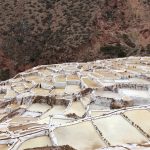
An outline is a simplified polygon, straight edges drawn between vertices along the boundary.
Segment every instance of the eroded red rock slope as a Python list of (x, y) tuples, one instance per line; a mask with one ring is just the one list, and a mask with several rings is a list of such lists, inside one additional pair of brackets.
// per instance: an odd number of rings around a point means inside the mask
[(150, 55), (150, 0), (102, 0), (104, 1), (96, 0), (24, 0), (0, 0), (0, 81), (8, 78), (16, 73), (40, 64), (46, 64), (76, 61), (89, 61), (97, 59), (119, 57), (134, 55)]

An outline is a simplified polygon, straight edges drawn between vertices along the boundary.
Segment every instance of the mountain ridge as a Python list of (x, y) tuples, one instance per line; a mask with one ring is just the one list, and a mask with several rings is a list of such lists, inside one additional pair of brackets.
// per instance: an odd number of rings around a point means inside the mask
[(50, 1), (48, 0), (24, 0), (20, 1), (14, 0), (10, 1), (8, 0), (0, 0), (1, 3), (0, 8), (0, 55), (1, 60), (0, 63), (1, 68), (0, 71), (0, 80), (4, 80), (15, 75), (17, 73), (25, 70), (37, 65), (58, 63), (75, 61), (82, 62), (90, 61), (98, 59), (112, 58), (128, 56), (134, 55), (139, 56), (143, 56), (150, 55), (150, 22), (149, 24), (150, 16), (150, 0), (105, 0), (101, 1), (97, 0), (71, 0), (73, 1), (65, 0)]

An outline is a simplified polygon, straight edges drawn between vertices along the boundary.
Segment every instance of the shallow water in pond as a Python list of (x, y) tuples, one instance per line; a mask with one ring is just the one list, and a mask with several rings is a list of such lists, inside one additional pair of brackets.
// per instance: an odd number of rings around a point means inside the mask
[(31, 76), (28, 76), (24, 78), (28, 81), (34, 81), (36, 83), (40, 83), (44, 80), (40, 77), (41, 76), (35, 75)]
[(104, 142), (103, 142), (94, 128), (94, 127), (91, 122), (87, 121), (88, 122), (84, 122), (77, 124), (69, 126), (62, 127), (58, 128), (54, 131), (56, 137), (59, 145), (65, 145), (67, 144), (75, 148), (75, 149), (82, 150), (93, 150), (98, 148), (103, 147), (105, 146)]
[(80, 92), (81, 88), (80, 90), (80, 86), (76, 85), (67, 85), (65, 89), (65, 93), (70, 94), (76, 93)]
[(145, 133), (146, 132), (149, 136), (150, 134), (150, 122), (148, 118), (150, 118), (150, 111), (146, 110), (131, 110), (133, 111), (128, 111), (124, 113), (129, 119), (143, 129)]
[(82, 117), (83, 114), (84, 116), (85, 110), (80, 101), (75, 101), (77, 102), (73, 102), (70, 108), (68, 108), (68, 111), (67, 109), (66, 114), (70, 114), (74, 113), (79, 116)]
[(30, 139), (26, 141), (20, 146), (18, 150), (23, 150), (29, 148), (42, 147), (47, 146), (51, 146), (52, 145), (49, 137), (47, 136), (40, 136), (42, 137), (38, 137), (36, 138)]
[(142, 90), (138, 90), (128, 89), (119, 89), (119, 93), (123, 95), (126, 95), (130, 97), (137, 98), (135, 97), (146, 98), (150, 98), (150, 93), (149, 95), (148, 91), (144, 90), (146, 91)]
[(44, 112), (51, 108), (52, 107), (48, 105), (43, 103), (36, 103), (32, 104), (30, 107), (29, 106), (27, 110), (37, 112)]
[(53, 107), (47, 112), (41, 116), (41, 120), (42, 119), (49, 117), (51, 115), (62, 114), (66, 108), (65, 106), (61, 105), (56, 105)]
[(0, 145), (0, 150), (8, 150), (9, 149), (8, 145)]
[(0, 100), (4, 98), (5, 94), (0, 94)]
[(56, 76), (55, 79), (56, 82), (65, 82), (66, 81), (66, 77), (62, 75), (58, 75), (60, 76)]
[(6, 95), (4, 96), (7, 100), (7, 97), (9, 99), (10, 98), (14, 98), (17, 94), (12, 90), (8, 90)]
[(62, 89), (60, 88), (61, 89), (57, 88), (55, 89), (53, 89), (50, 93), (50, 94), (57, 95), (63, 95), (65, 90), (63, 87)]
[(35, 88), (31, 90), (35, 95), (38, 95), (45, 96), (49, 95), (49, 90), (44, 89), (40, 88)]
[(14, 86), (14, 90), (20, 93), (24, 91), (25, 90), (24, 86), (16, 86), (15, 88)]
[(83, 82), (88, 86), (86, 87), (93, 88), (97, 88), (98, 87), (97, 83), (92, 80), (88, 78), (82, 78)]
[(101, 119), (97, 119), (93, 121), (94, 123), (98, 128), (101, 132), (104, 137), (109, 141), (111, 145), (118, 145), (130, 143), (135, 143), (140, 144), (148, 141), (147, 140), (136, 128), (135, 128), (127, 121), (121, 116), (119, 115), (113, 115), (110, 117), (103, 118)]

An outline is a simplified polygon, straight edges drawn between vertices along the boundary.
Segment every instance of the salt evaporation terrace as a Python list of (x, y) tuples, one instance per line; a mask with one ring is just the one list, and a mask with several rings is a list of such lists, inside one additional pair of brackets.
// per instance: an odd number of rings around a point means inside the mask
[(49, 65), (39, 66), (18, 74), (13, 78), (6, 81), (0, 82), (0, 150), (17, 150), (30, 149), (38, 147), (69, 145), (75, 149), (82, 150), (116, 150), (124, 150), (128, 149), (137, 150), (150, 150), (150, 57), (129, 57), (129, 58), (101, 60), (84, 63), (69, 63)]

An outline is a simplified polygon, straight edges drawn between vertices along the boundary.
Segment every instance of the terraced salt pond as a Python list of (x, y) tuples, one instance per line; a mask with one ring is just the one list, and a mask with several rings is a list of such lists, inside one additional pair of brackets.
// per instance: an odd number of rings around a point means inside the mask
[(19, 93), (23, 92), (25, 89), (26, 88), (22, 85), (23, 86), (19, 86), (13, 87), (14, 90)]
[(65, 89), (65, 93), (70, 94), (77, 93), (81, 91), (81, 90), (80, 86), (76, 85), (67, 85)]
[(6, 94), (4, 97), (6, 99), (10, 99), (16, 97), (17, 93), (16, 95), (16, 92), (10, 89), (9, 88), (9, 92), (8, 90)]
[(57, 95), (64, 95), (65, 89), (63, 88), (57, 88), (53, 89), (50, 93), (50, 94)]
[(8, 150), (9, 146), (8, 148), (8, 145), (7, 145), (3, 144), (5, 145), (0, 145), (0, 150)]
[(82, 80), (84, 85), (89, 88), (89, 87), (94, 88), (98, 88), (98, 84), (95, 82), (86, 77), (83, 77)]
[(40, 136), (42, 137), (38, 137), (30, 139), (26, 141), (20, 146), (18, 150), (23, 150), (29, 148), (42, 147), (51, 146), (52, 144), (48, 136)]
[(38, 71), (40, 72), (39, 73), (43, 75), (44, 76), (51, 76), (52, 74), (52, 72), (50, 70), (42, 69)]
[(55, 129), (54, 133), (57, 138), (57, 141), (59, 145), (64, 145), (68, 144), (74, 148), (76, 149), (85, 150), (90, 150), (105, 146), (106, 146), (104, 142), (103, 142), (94, 128), (94, 127), (91, 122), (86, 121), (88, 122), (83, 122), (79, 124), (71, 125), (63, 127), (62, 127)]
[(48, 111), (41, 116), (41, 118), (45, 118), (51, 115), (61, 114), (65, 111), (66, 107), (67, 106), (60, 105), (56, 105), (54, 106)]
[(150, 135), (150, 119), (149, 121), (150, 117), (150, 111), (146, 110), (136, 110), (132, 111), (128, 111), (123, 114), (128, 117), (131, 121), (137, 125), (143, 130), (148, 134), (146, 135)]
[(51, 106), (48, 105), (44, 103), (43, 104), (41, 103), (36, 103), (32, 104), (31, 106), (29, 106), (27, 110), (35, 112), (42, 112), (43, 113), (52, 108), (51, 107)]
[(0, 150), (22, 150), (27, 148), (31, 148), (47, 146), (54, 146), (69, 145), (78, 150), (100, 150), (105, 148), (107, 150), (111, 149), (120, 150), (129, 149), (134, 150), (141, 149), (150, 150), (150, 120), (150, 71), (148, 70), (150, 67), (150, 58), (144, 57), (130, 57), (128, 58), (122, 58), (106, 60), (102, 60), (86, 63), (69, 63), (49, 65), (38, 66), (17, 75), (13, 78), (6, 81), (0, 82)]
[(24, 84), (25, 88), (29, 89), (30, 88), (33, 86), (31, 82), (24, 82)]
[(113, 115), (113, 116), (93, 121), (94, 123), (102, 133), (102, 134), (108, 141), (111, 145), (120, 145), (126, 143), (136, 143), (141, 144), (148, 141), (146, 137), (143, 135), (135, 128), (121, 116), (119, 115)]
[(19, 115), (17, 116), (16, 116), (12, 119), (10, 121), (10, 125), (20, 124), (18, 125), (23, 124), (27, 124), (29, 122), (33, 122), (37, 119), (36, 118), (30, 117), (23, 117)]
[(29, 75), (31, 76), (27, 76), (24, 78), (28, 81), (34, 81), (36, 83), (41, 83), (43, 80), (44, 79), (37, 75)]
[(144, 79), (136, 78), (131, 78), (130, 77), (129, 82), (135, 83), (142, 84), (150, 85), (150, 82)]
[(71, 75), (73, 74), (67, 76), (67, 81), (80, 81), (80, 78), (76, 75)]
[(71, 114), (75, 113), (77, 116), (81, 117), (85, 114), (85, 110), (81, 102), (80, 101), (76, 101), (72, 103), (70, 107), (66, 110), (65, 114)]
[(32, 92), (36, 95), (46, 96), (49, 95), (49, 90), (44, 89), (40, 88), (34, 88), (30, 91)]
[(90, 95), (87, 95), (83, 97), (82, 96), (81, 101), (85, 108), (88, 106), (89, 103), (90, 105), (91, 99)]
[(119, 89), (119, 93), (122, 95), (128, 96), (132, 98), (139, 99), (147, 99), (148, 100), (150, 96), (150, 93), (148, 91), (144, 90), (140, 90), (126, 89)]
[(0, 100), (4, 98), (5, 94), (0, 94)]
[(66, 82), (66, 77), (63, 75), (59, 75), (55, 77), (54, 80), (56, 82)]

